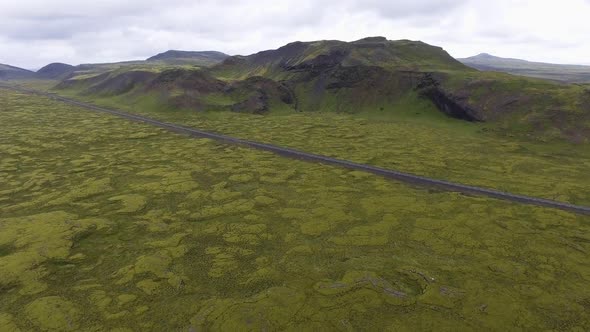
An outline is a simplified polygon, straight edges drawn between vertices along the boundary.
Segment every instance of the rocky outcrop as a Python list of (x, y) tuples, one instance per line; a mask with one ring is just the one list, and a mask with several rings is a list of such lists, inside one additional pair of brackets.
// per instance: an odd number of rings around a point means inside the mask
[(264, 91), (257, 91), (256, 93), (245, 100), (241, 102), (235, 104), (231, 106), (231, 110), (234, 112), (248, 113), (255, 114), (263, 114), (269, 111), (268, 97)]
[(472, 122), (477, 122), (484, 121), (485, 119), (482, 113), (468, 104), (466, 98), (457, 96), (443, 89), (437, 79), (431, 73), (426, 73), (418, 84), (416, 88), (422, 96), (427, 98), (432, 101), (435, 106), (442, 112), (451, 117)]
[(330, 69), (340, 65), (343, 61), (348, 55), (348, 51), (343, 49), (335, 49), (326, 54), (321, 54), (316, 57), (311, 59), (292, 66), (283, 63), (282, 68), (288, 71), (305, 72), (311, 74), (316, 74)]
[(215, 78), (205, 71), (199, 70), (171, 69), (173, 70), (167, 70), (161, 73), (148, 83), (148, 89), (181, 89), (201, 93), (199, 94), (222, 92), (226, 86), (226, 83)]

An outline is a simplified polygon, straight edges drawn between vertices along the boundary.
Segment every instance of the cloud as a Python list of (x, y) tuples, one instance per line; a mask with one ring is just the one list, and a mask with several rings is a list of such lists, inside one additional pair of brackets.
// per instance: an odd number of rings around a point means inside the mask
[(80, 63), (118, 61), (144, 58), (169, 49), (218, 50), (233, 54), (249, 54), (260, 50), (279, 47), (294, 40), (340, 39), (349, 41), (368, 36), (382, 35), (391, 39), (416, 39), (442, 46), (455, 56), (468, 56), (482, 52), (534, 60), (573, 63), (590, 61), (590, 46), (586, 41), (590, 31), (586, 16), (590, 16), (590, 0), (567, 0), (559, 3), (549, 0), (328, 0), (321, 1), (305, 0), (227, 0), (222, 2), (213, 0), (125, 0), (98, 0), (91, 2), (67, 0), (22, 0), (0, 2), (0, 62), (36, 69), (52, 61)]
[(399, 19), (429, 16), (440, 16), (450, 12), (466, 4), (466, 1), (462, 0), (440, 0), (436, 1), (428, 0), (398, 1), (368, 0), (362, 1), (355, 0), (351, 1), (354, 5), (353, 8), (356, 10), (362, 10), (373, 11), (377, 13), (382, 17), (388, 19)]

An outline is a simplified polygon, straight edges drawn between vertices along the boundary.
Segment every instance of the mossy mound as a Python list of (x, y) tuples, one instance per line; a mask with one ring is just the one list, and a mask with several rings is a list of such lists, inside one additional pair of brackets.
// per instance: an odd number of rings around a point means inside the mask
[(19, 332), (21, 331), (15, 323), (14, 321), (14, 317), (12, 315), (5, 313), (0, 313), (0, 329), (1, 331), (10, 332)]
[(137, 212), (143, 209), (146, 205), (146, 200), (145, 196), (135, 194), (125, 195), (117, 196), (109, 198), (109, 200), (114, 201), (120, 201), (124, 207), (121, 209), (117, 212), (124, 213), (132, 213)]
[(83, 233), (91, 232), (105, 222), (101, 220), (78, 220), (76, 215), (60, 211), (57, 211), (22, 217), (0, 219), (0, 246), (9, 246), (13, 248), (9, 254), (0, 257), (0, 286), (5, 287), (17, 286), (21, 294), (36, 294), (46, 289), (47, 285), (41, 280), (47, 273), (43, 263), (54, 260), (66, 260), (70, 254), (71, 247), (76, 236)]
[(61, 297), (55, 296), (50, 296), (37, 299), (26, 306), (25, 309), (26, 314), (33, 324), (41, 331), (76, 331), (79, 327), (79, 321), (82, 316), (82, 311), (71, 302)]

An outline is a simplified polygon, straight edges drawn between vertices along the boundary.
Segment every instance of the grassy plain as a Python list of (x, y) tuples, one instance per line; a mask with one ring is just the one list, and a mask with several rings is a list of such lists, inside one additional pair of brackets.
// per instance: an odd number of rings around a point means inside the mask
[(558, 140), (541, 141), (524, 136), (506, 135), (504, 130), (494, 123), (471, 123), (450, 118), (440, 113), (428, 101), (411, 96), (381, 110), (368, 110), (353, 114), (326, 112), (312, 112), (298, 113), (291, 110), (277, 110), (266, 116), (214, 111), (197, 112), (184, 109), (176, 109), (158, 103), (157, 97), (141, 94), (137, 97), (111, 97), (81, 96), (74, 90), (60, 90), (59, 94), (80, 98), (105, 106), (143, 114), (166, 121), (232, 135), (243, 138), (295, 148), (302, 150), (437, 178), (527, 195), (590, 206), (590, 144), (573, 144)]
[[(268, 153), (219, 144), (205, 139), (191, 139), (109, 116), (96, 114), (47, 99), (0, 90), (0, 331), (69, 331), (328, 330), (436, 330), (440, 331), (525, 329), (530, 330), (590, 330), (589, 218), (556, 210), (415, 188), (364, 173), (287, 159)], [(335, 116), (317, 122), (317, 118), (292, 115), (281, 119), (247, 116), (222, 128), (223, 115), (216, 114), (200, 123), (262, 139), (296, 145), (305, 144), (320, 152), (335, 143), (331, 154), (369, 162), (403, 162), (416, 153), (435, 154), (435, 149), (412, 141), (412, 133), (405, 133), (413, 152), (388, 155), (405, 146), (393, 141), (377, 148), (383, 155), (361, 149), (374, 143), (368, 130), (377, 135), (397, 124)], [(437, 147), (453, 145), (435, 133), (449, 129), (442, 124), (429, 140)], [(255, 134), (245, 129), (265, 124), (267, 131)], [(457, 156), (473, 161), (468, 149), (462, 152)], [(289, 136), (274, 134), (289, 129)]]

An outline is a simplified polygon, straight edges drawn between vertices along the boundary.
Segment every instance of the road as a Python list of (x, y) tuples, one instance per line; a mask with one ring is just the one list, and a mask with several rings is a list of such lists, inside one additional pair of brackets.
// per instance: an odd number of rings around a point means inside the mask
[(147, 117), (105, 108), (63, 97), (53, 94), (14, 86), (0, 85), (0, 87), (20, 92), (39, 95), (93, 111), (110, 114), (133, 121), (147, 124), (166, 129), (170, 131), (195, 137), (211, 139), (225, 143), (245, 146), (261, 150), (268, 151), (287, 157), (341, 167), (370, 173), (418, 186), (425, 187), (432, 187), (448, 191), (457, 192), (470, 195), (482, 196), (515, 202), (559, 209), (580, 214), (590, 214), (590, 207), (577, 205), (545, 199), (509, 193), (486, 188), (467, 185), (421, 176), (354, 162), (329, 157), (288, 148), (233, 137), (160, 121)]

